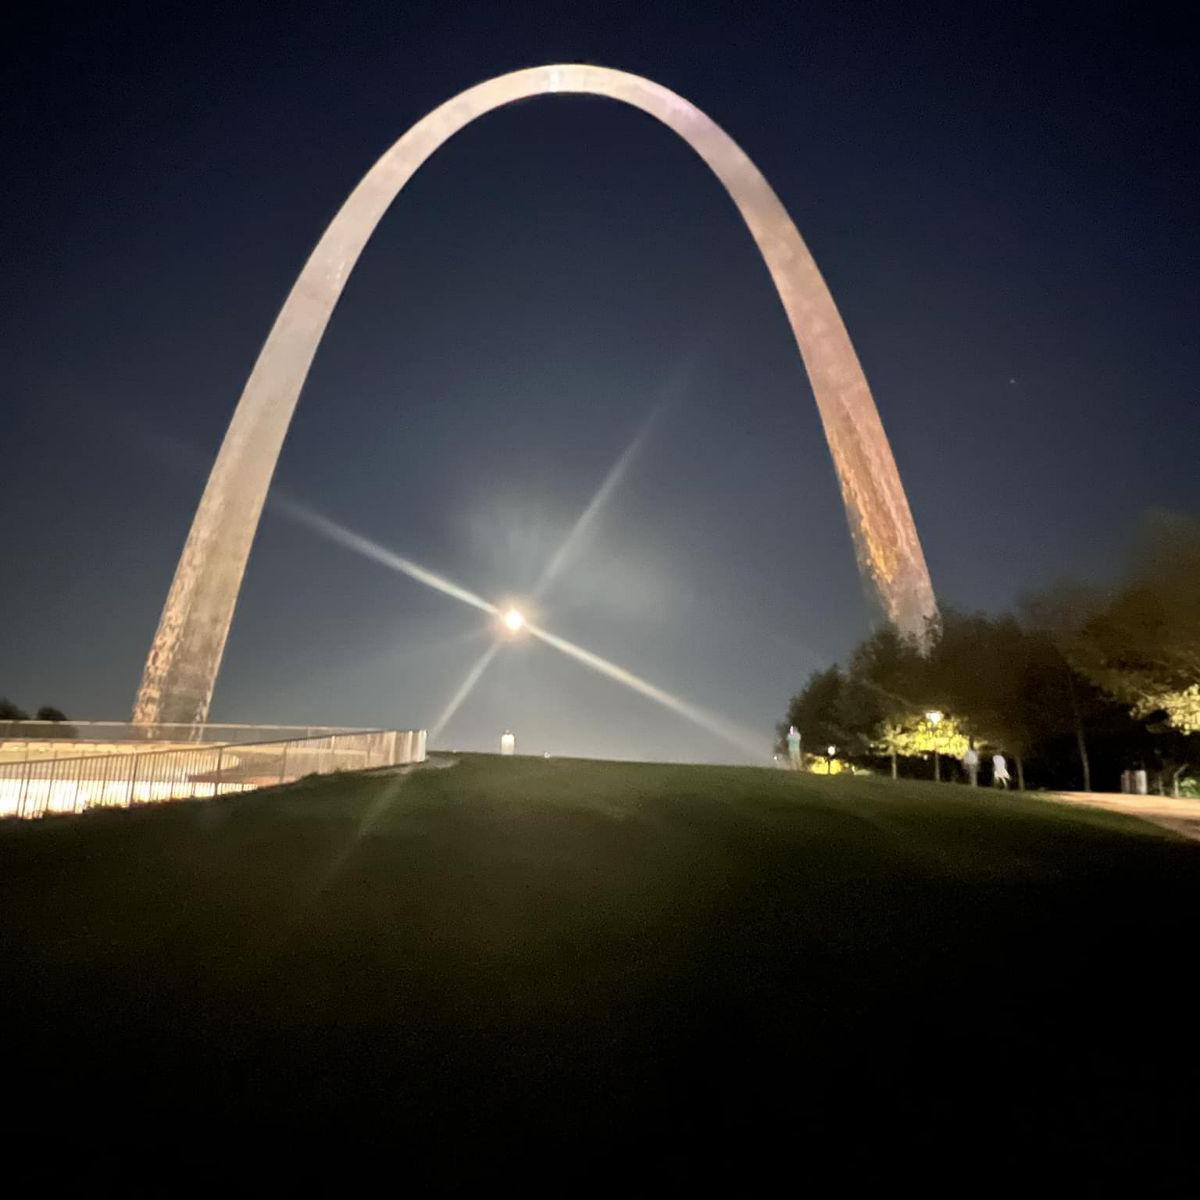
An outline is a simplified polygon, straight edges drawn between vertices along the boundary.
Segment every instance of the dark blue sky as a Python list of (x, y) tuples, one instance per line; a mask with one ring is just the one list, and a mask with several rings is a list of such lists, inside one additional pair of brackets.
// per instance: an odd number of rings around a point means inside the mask
[[(94, 718), (126, 717), (178, 553), (233, 404), (280, 304), (316, 238), (363, 171), (416, 119), (459, 89), (516, 66), (585, 60), (645, 74), (692, 99), (742, 144), (787, 205), (831, 286), (869, 377), (905, 482), (941, 600), (994, 610), (1061, 573), (1104, 574), (1148, 506), (1200, 510), (1196, 65), (1185, 35), (1162, 10), (958, 5), (893, 11), (867, 6), (363, 5), (285, 9), (217, 5), (41, 9), (10, 37), (5, 68), (0, 463), (5, 488), (0, 599), (0, 694)], [(811, 393), (765, 269), (723, 190), (681, 141), (645, 116), (605, 100), (558, 96), (522, 103), (473, 124), (427, 164), (389, 212), (348, 285), (302, 398), (275, 480), (288, 495), (490, 597), (528, 590), (610, 467), (658, 404), (668, 405), (647, 444), (542, 608), (547, 626), (764, 735), (809, 671), (845, 654), (871, 623)], [(215, 720), (429, 725), (491, 637), (478, 615), (268, 512), (256, 543), (213, 706)], [(524, 750), (719, 758), (688, 723), (534, 644), (507, 647), (446, 733), (449, 744), (484, 748), (508, 724)]]

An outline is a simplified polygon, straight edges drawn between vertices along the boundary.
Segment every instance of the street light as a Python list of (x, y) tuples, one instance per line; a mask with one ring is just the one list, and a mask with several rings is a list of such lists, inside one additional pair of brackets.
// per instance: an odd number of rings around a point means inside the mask
[(933, 730), (934, 742), (934, 781), (940, 781), (940, 761), (937, 737), (937, 729), (945, 714), (939, 710), (930, 710), (925, 715)]
[(827, 775), (831, 775), (832, 771), (832, 764), (836, 751), (836, 746), (830, 744), (827, 748)]

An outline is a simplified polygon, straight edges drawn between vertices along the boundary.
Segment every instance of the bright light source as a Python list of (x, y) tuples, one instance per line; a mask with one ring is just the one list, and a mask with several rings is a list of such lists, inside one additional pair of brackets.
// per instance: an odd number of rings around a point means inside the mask
[(944, 716), (943, 712), (939, 710), (928, 711), (925, 715), (928, 721), (935, 727), (940, 723)]
[(515, 633), (524, 627), (526, 623), (524, 615), (518, 610), (514, 608), (510, 608), (503, 616), (503, 621), (505, 625), (511, 632)]

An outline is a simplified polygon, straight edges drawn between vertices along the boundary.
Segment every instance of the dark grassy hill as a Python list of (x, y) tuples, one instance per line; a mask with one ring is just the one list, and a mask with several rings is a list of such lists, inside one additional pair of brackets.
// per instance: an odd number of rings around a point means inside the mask
[(518, 1186), (526, 1190), (760, 1190), (775, 1173), (800, 1192), (832, 1172), (846, 1189), (872, 1181), (975, 1192), (1012, 1179), (1029, 1195), (1057, 1186), (1164, 1193), (1190, 1175), (1190, 1132), (1200, 1074), (1191, 1023), (1194, 926), (1200, 907), (1200, 847), (1123, 818), (956, 787), (800, 776), (761, 770), (470, 757), (448, 770), (313, 780), (247, 797), (0, 826), (0, 990), (6, 1043), (6, 1162), (45, 1181), (81, 1175), (91, 1182), (362, 1182), (377, 1169), (388, 1191)]

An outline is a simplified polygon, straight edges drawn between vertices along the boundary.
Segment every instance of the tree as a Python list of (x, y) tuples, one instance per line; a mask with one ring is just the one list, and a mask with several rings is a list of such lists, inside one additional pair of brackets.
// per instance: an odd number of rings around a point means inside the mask
[(1014, 758), (1019, 788), (1025, 788), (1025, 761), (1050, 744), (1072, 739), (1080, 762), (1083, 790), (1091, 790), (1091, 771), (1083, 719), (1097, 707), (1097, 693), (1073, 668), (1048, 634), (1007, 615), (963, 614), (950, 611), (944, 614), (942, 634), (931, 649), (930, 668), (934, 692), (964, 721), (974, 735)]
[(941, 633), (931, 647), (929, 658), (930, 693), (937, 706), (967, 722), (974, 735), (1013, 755), (1017, 763), (1019, 785), (1023, 771), (1022, 763), (1031, 741), (1019, 700), (1027, 651), (1018, 625), (1010, 618), (994, 618), (981, 614), (967, 615), (947, 610), (943, 612)]
[(1195, 684), (1181, 690), (1159, 694), (1157, 699), (1168, 723), (1185, 734), (1200, 734), (1200, 684)]
[(886, 723), (879, 739), (879, 745), (886, 748), (890, 754), (912, 757), (927, 757), (932, 754), (939, 754), (961, 760), (972, 741), (962, 724), (952, 717), (941, 714), (937, 721), (931, 721), (928, 715), (913, 716), (901, 724)]
[[(960, 757), (971, 741), (988, 744), (1014, 757), (1019, 786), (1024, 786), (1026, 758), (1047, 739), (1068, 735), (1077, 728), (1074, 682), (1068, 664), (1045, 635), (1026, 629), (1013, 617), (962, 613), (946, 608), (931, 635), (927, 655), (889, 630), (877, 632), (856, 650), (848, 677), (848, 693), (853, 694), (855, 684), (868, 687), (880, 712), (875, 745), (892, 757), (894, 775), (897, 757), (941, 753)], [(1085, 788), (1089, 785), (1086, 746), (1081, 737), (1077, 742), (1082, 761)], [(938, 724), (929, 723), (925, 715), (934, 709), (945, 714)]]
[[(66, 715), (60, 710), (51, 706), (43, 706), (38, 709), (34, 718), (35, 722), (54, 723), (54, 730), (39, 729), (35, 723), (20, 731), (19, 737), (29, 739), (43, 738), (47, 737), (57, 739), (77, 737), (77, 730), (67, 723)], [(30, 721), (29, 714), (5, 698), (0, 698), (0, 721)]]
[(845, 723), (842, 702), (845, 681), (840, 668), (835, 665), (824, 671), (813, 672), (802, 691), (793, 696), (789, 704), (785, 721), (778, 726), (780, 740), (785, 737), (789, 727), (793, 725), (798, 729), (810, 751), (819, 749), (822, 753), (829, 744), (846, 748), (850, 732)]
[(913, 753), (910, 732), (923, 713), (919, 702), (926, 683), (926, 663), (917, 644), (889, 625), (877, 629), (854, 652), (841, 696), (841, 708), (846, 724), (855, 730), (870, 752), (886, 754), (890, 760), (892, 778), (898, 777), (898, 758)]
[(1117, 582), (1108, 588), (1062, 584), (1025, 602), (1033, 623), (1046, 630), (1075, 671), (1122, 704), (1153, 734), (1161, 774), (1170, 774), (1175, 788), (1184, 768), (1197, 758), (1197, 735), (1200, 731), (1200, 520), (1160, 512), (1146, 519), (1133, 554)]
[(37, 711), (35, 719), (53, 728), (44, 728), (35, 735), (55, 739), (77, 738), (77, 731), (75, 727), (67, 723), (67, 716), (59, 709), (52, 706), (41, 706)]
[(1119, 581), (1108, 589), (1061, 586), (1033, 599), (1034, 612), (1054, 634), (1077, 669), (1141, 715), (1164, 709), (1175, 726), (1188, 733), (1200, 727), (1196, 689), (1200, 687), (1200, 520), (1159, 513), (1147, 519), (1131, 560)]
[[(926, 652), (888, 626), (875, 631), (855, 649), (844, 675), (837, 667), (814, 675), (789, 708), (789, 722), (801, 729), (810, 748), (836, 744), (846, 755), (889, 755), (895, 777), (902, 758), (960, 751), (968, 738), (1007, 753), (1015, 762), (1018, 786), (1024, 789), (1027, 760), (1044, 781), (1078, 779), (1088, 791), (1098, 771), (1114, 786), (1117, 770), (1135, 763), (1157, 765), (1160, 788), (1178, 790), (1184, 771), (1200, 761), (1200, 519), (1159, 514), (1146, 520), (1135, 551), (1117, 583), (1107, 589), (1066, 583), (1025, 601), (1020, 616), (965, 614), (946, 609), (931, 628)], [(936, 709), (944, 714), (941, 722), (931, 726), (925, 715)]]

